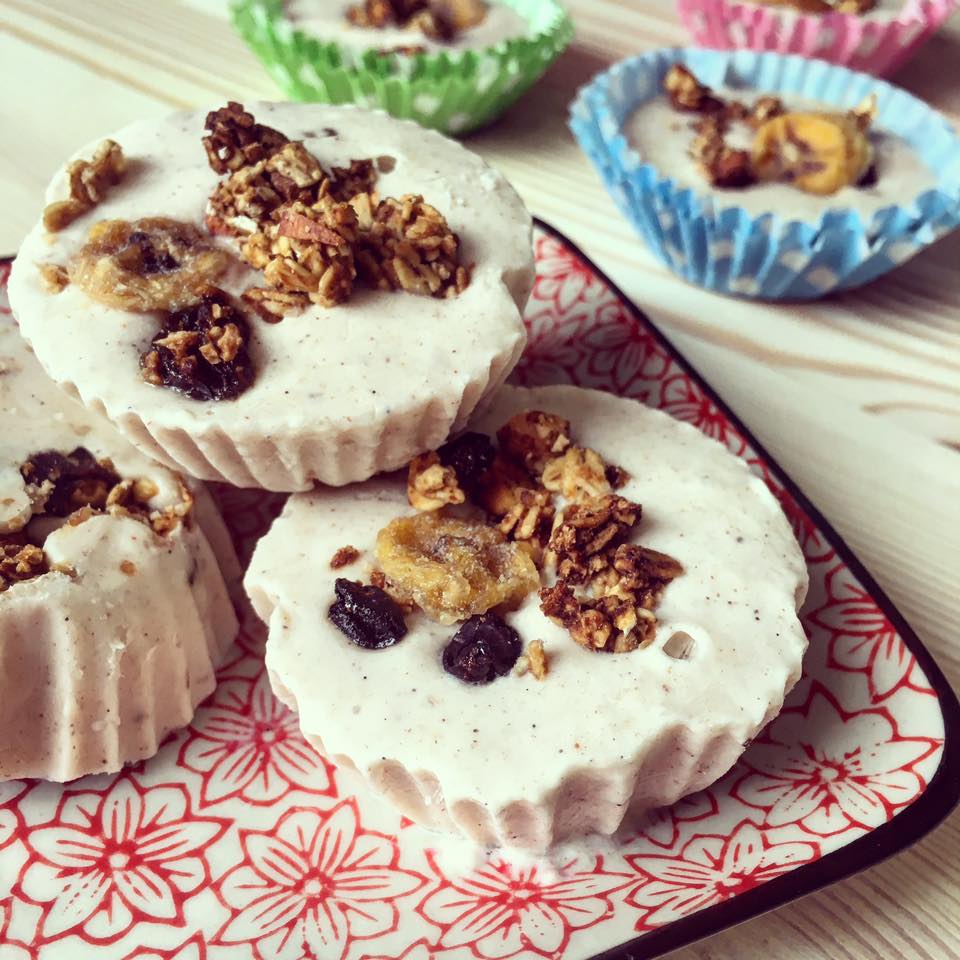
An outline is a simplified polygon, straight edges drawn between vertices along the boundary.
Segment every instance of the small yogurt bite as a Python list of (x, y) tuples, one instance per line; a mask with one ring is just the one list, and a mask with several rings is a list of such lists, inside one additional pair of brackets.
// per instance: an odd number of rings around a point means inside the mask
[(538, 852), (576, 837), (614, 834), (627, 816), (673, 802), (719, 778), (774, 715), (799, 676), (807, 640), (796, 614), (808, 587), (804, 560), (778, 502), (745, 464), (691, 427), (633, 401), (572, 386), (503, 389), (471, 431), (412, 461), (406, 474), (377, 478), (361, 485), (294, 495), (255, 552), (244, 584), (257, 612), (268, 625), (267, 665), (276, 694), (298, 713), (303, 733), (320, 752), (358, 771), (406, 816), (433, 829), (459, 832), (478, 844)]
[(225, 579), (239, 579), (239, 569), (223, 523), (202, 487), (187, 488), (178, 476), (143, 456), (101, 418), (87, 411), (48, 380), (9, 318), (0, 317), (0, 615), (0, 779), (34, 777), (63, 781), (91, 773), (117, 771), (123, 764), (152, 756), (169, 732), (190, 722), (197, 704), (214, 689), (214, 669), (236, 634), (237, 623)]
[(713, 200), (718, 207), (741, 207), (754, 216), (772, 213), (791, 220), (816, 221), (831, 208), (856, 211), (867, 224), (880, 209), (905, 202), (936, 186), (937, 177), (908, 142), (874, 124), (876, 106), (871, 97), (849, 112), (828, 104), (769, 96), (736, 89), (710, 89), (685, 67), (676, 63), (664, 77), (664, 95), (642, 105), (625, 120), (624, 133), (641, 158), (679, 184)]
[(852, 15), (865, 20), (877, 20), (892, 19), (900, 14), (908, 6), (914, 4), (916, 0), (748, 0), (757, 6), (776, 7), (786, 12), (793, 11), (804, 14), (825, 15), (838, 13)]
[(363, 0), (359, 3), (340, 0), (288, 0), (285, 9), (286, 17), (295, 28), (325, 42), (335, 42), (346, 48), (359, 51), (374, 50), (385, 53), (450, 52), (491, 47), (506, 40), (527, 36), (532, 31), (529, 22), (507, 4), (482, 0)]
[(194, 477), (276, 490), (305, 490), (315, 481), (341, 485), (398, 467), (463, 426), (478, 404), (507, 377), (526, 339), (521, 314), (533, 282), (531, 219), (513, 188), (478, 157), (440, 135), (359, 107), (255, 103), (250, 113), (235, 103), (210, 113), (183, 113), (133, 124), (96, 147), (87, 147), (51, 184), (43, 219), (28, 236), (13, 268), (8, 292), (22, 331), (49, 375), (109, 418), (141, 451)]

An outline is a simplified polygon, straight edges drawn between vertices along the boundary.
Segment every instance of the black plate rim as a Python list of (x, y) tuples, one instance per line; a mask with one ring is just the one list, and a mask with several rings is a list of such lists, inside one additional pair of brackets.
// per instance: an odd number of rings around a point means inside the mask
[(944, 742), (941, 763), (922, 794), (889, 822), (810, 864), (803, 865), (748, 892), (593, 955), (590, 960), (651, 960), (740, 924), (878, 864), (913, 845), (940, 824), (960, 801), (960, 702), (937, 663), (901, 613), (856, 556), (851, 548), (695, 367), (652, 320), (566, 234), (538, 217), (533, 217), (536, 226), (572, 251), (606, 284), (637, 325), (650, 331), (655, 340), (673, 357), (740, 432), (772, 474), (817, 525), (826, 540), (884, 612), (919, 663), (937, 697), (944, 720)]

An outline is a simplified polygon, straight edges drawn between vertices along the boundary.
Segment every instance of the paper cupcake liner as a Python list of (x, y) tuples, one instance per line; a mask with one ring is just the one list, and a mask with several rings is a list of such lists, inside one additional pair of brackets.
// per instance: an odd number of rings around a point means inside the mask
[(556, 0), (503, 0), (533, 24), (533, 35), (507, 40), (486, 49), (400, 55), (381, 55), (374, 51), (356, 51), (333, 42), (326, 42), (297, 30), (284, 16), (282, 0), (234, 0), (230, 9), (234, 25), (287, 96), (294, 100), (348, 103), (385, 110), (396, 117), (406, 118), (450, 134), (462, 135), (492, 122), (531, 87), (567, 46), (573, 35), (573, 23)]
[[(571, 128), (616, 202), (661, 261), (684, 279), (722, 293), (764, 299), (813, 300), (832, 292), (860, 286), (884, 274), (960, 224), (960, 140), (944, 118), (923, 102), (889, 83), (824, 62), (771, 53), (727, 52), (679, 48), (658, 50), (620, 62), (581, 89), (571, 109)], [(938, 177), (938, 186), (919, 194), (910, 203), (883, 208), (866, 224), (856, 211), (841, 207), (829, 210), (817, 221), (790, 220), (774, 211), (756, 218), (737, 205), (724, 207), (705, 193), (679, 188), (671, 178), (643, 160), (621, 131), (624, 120), (641, 104), (661, 95), (661, 81), (669, 67), (678, 61), (687, 65), (702, 81), (714, 87), (729, 86), (852, 107), (872, 92), (878, 96), (878, 125), (906, 139)]]
[(677, 0), (677, 9), (695, 44), (722, 50), (745, 49), (793, 54), (819, 59), (876, 75), (890, 74), (907, 62), (943, 23), (956, 7), (958, 0), (908, 0), (896, 16), (879, 18), (838, 13), (822, 15), (805, 14), (793, 9), (727, 0)]
[[(0, 779), (34, 777), (64, 782), (91, 773), (115, 772), (126, 764), (153, 756), (169, 733), (190, 723), (197, 706), (215, 687), (215, 670), (237, 634), (237, 619), (212, 548), (199, 524), (178, 531), (171, 551), (159, 546), (148, 555), (138, 555), (137, 572), (123, 582), (119, 593), (101, 580), (99, 568), (92, 568), (77, 580), (55, 572), (8, 589), (0, 614), (5, 686), (0, 712)], [(165, 591), (165, 580), (172, 563), (192, 572), (188, 589)], [(86, 524), (137, 523), (98, 516)], [(119, 616), (110, 617), (109, 609), (116, 608)]]
[(281, 492), (307, 490), (316, 482), (337, 486), (364, 480), (374, 475), (405, 467), (414, 456), (443, 444), (450, 434), (462, 429), (477, 409), (501, 386), (517, 362), (526, 340), (519, 329), (511, 347), (494, 356), (486, 369), (444, 396), (414, 397), (407, 407), (392, 409), (389, 415), (369, 423), (332, 423), (312, 430), (265, 435), (255, 422), (248, 434), (227, 433), (217, 428), (201, 432), (165, 426), (149, 421), (146, 412), (136, 413), (127, 408), (111, 410), (100, 397), (81, 395), (74, 383), (59, 384), (89, 408), (109, 419), (140, 451), (168, 467), (198, 479)]

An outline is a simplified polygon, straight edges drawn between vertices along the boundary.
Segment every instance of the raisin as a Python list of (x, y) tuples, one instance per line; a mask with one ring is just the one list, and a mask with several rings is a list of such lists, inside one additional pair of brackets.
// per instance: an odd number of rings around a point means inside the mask
[[(48, 515), (64, 517), (85, 506), (101, 509), (105, 507), (110, 490), (121, 480), (109, 461), (98, 461), (90, 451), (83, 447), (78, 447), (66, 455), (54, 450), (42, 451), (32, 455), (21, 467), (21, 474), (27, 483), (38, 490), (43, 499), (43, 512)], [(49, 484), (52, 488), (44, 489)]]
[(223, 290), (211, 287), (202, 291), (198, 301), (186, 308), (167, 314), (160, 331), (153, 337), (150, 349), (140, 357), (144, 379), (156, 386), (165, 386), (196, 400), (218, 400), (235, 398), (250, 386), (253, 380), (253, 368), (247, 347), (249, 332), (245, 317)]
[(393, 645), (406, 635), (407, 629), (402, 611), (398, 604), (380, 588), (341, 578), (335, 580), (335, 591), (337, 598), (328, 611), (328, 617), (338, 629), (359, 646), (369, 649), (382, 649)]
[(442, 656), (443, 667), (446, 672), (469, 684), (487, 684), (510, 672), (521, 654), (522, 644), (517, 632), (496, 614), (476, 615), (467, 620), (454, 635), (444, 650)]
[(495, 453), (492, 442), (487, 435), (476, 432), (467, 432), (440, 447), (437, 452), (442, 464), (453, 468), (461, 485), (465, 488), (474, 485), (491, 466)]

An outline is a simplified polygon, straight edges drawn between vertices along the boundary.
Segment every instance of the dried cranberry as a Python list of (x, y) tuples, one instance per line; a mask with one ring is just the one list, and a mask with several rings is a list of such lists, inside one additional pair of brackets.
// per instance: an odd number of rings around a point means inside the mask
[(385, 591), (375, 586), (366, 585), (339, 577), (335, 582), (335, 591), (337, 598), (328, 611), (328, 617), (338, 629), (359, 646), (370, 649), (379, 649), (392, 646), (406, 635), (407, 629), (401, 608)]
[(141, 356), (141, 365), (146, 380), (154, 385), (168, 387), (196, 400), (219, 400), (235, 398), (250, 386), (254, 376), (252, 363), (248, 351), (249, 329), (245, 316), (225, 292), (215, 287), (208, 287), (202, 292), (198, 301), (183, 309), (166, 314), (160, 331), (152, 338), (151, 349)]
[(440, 447), (437, 452), (442, 464), (453, 468), (461, 485), (466, 488), (476, 483), (489, 468), (494, 458), (495, 452), (492, 442), (487, 435), (476, 432), (467, 432)]
[(474, 616), (464, 622), (442, 653), (442, 661), (445, 671), (468, 684), (486, 684), (510, 672), (521, 654), (522, 644), (517, 632), (497, 615), (488, 613)]
[(106, 498), (112, 488), (120, 481), (120, 477), (107, 462), (99, 462), (90, 451), (83, 447), (78, 447), (66, 455), (54, 450), (41, 451), (30, 456), (21, 467), (21, 474), (27, 483), (41, 488), (48, 483), (53, 487), (44, 503), (44, 513), (54, 516), (66, 516), (83, 506), (91, 506), (101, 510), (106, 504)]

